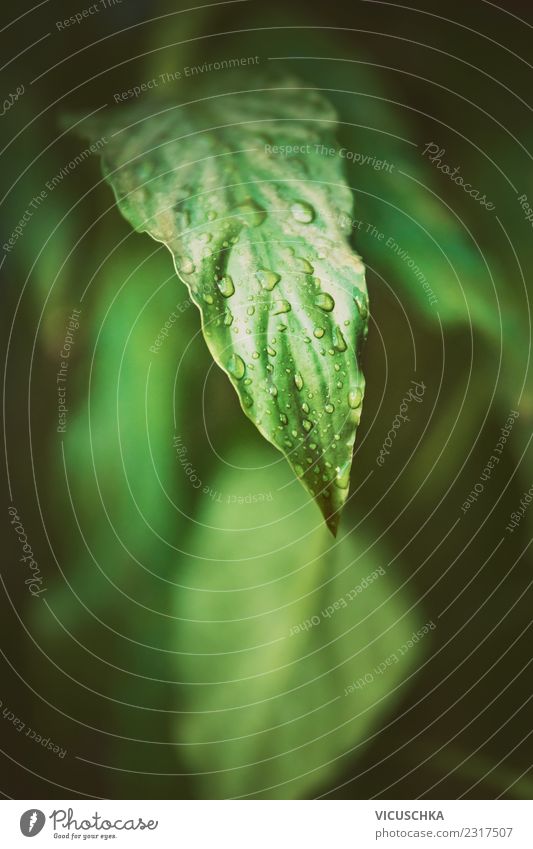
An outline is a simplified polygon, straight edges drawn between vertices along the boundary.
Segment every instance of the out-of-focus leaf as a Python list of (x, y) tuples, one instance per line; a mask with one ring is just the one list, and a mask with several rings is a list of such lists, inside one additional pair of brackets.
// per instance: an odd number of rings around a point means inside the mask
[(106, 136), (111, 140), (101, 151), (104, 174), (114, 189), (120, 210), (137, 230), (147, 232), (171, 250), (178, 273), (201, 312), (205, 339), (216, 362), (225, 370), (238, 393), (243, 410), (270, 442), (285, 454), (299, 478), (317, 502), (332, 531), (336, 532), (340, 509), (347, 498), (355, 432), (360, 419), (364, 382), (358, 359), (367, 328), (368, 307), (363, 265), (359, 256), (350, 248), (343, 224), (352, 213), (352, 195), (342, 176), (343, 162), (327, 153), (334, 145), (335, 112), (324, 99), (292, 82), (268, 91), (263, 82), (257, 91), (225, 95), (185, 107), (174, 105), (153, 114), (153, 104), (89, 120), (84, 127), (91, 138)]
[[(136, 588), (146, 581), (159, 605), (158, 577), (166, 579), (176, 554), (171, 545), (179, 546), (179, 532), (191, 503), (190, 492), (183, 490), (183, 475), (176, 474), (173, 433), (185, 431), (186, 407), (182, 398), (193, 397), (196, 369), (184, 367), (180, 374), (178, 402), (174, 410), (174, 386), (177, 362), (195, 334), (189, 303), (168, 273), (160, 250), (148, 258), (142, 249), (129, 248), (116, 253), (90, 282), (85, 300), (80, 304), (79, 328), (75, 333), (67, 384), (67, 415), (64, 433), (55, 433), (49, 464), (62, 483), (50, 497), (48, 506), (69, 517), (70, 531), (66, 538), (61, 534), (60, 543), (70, 567), (67, 571), (68, 585), (59, 574), (57, 592), (49, 592), (48, 600), (62, 620), (70, 626), (80, 620), (80, 610), (73, 593), (90, 609), (118, 611), (123, 593), (136, 598)], [(78, 356), (82, 332), (85, 342), (83, 363)], [(149, 605), (147, 589), (143, 588), (142, 601)], [(63, 341), (58, 337), (55, 351), (57, 356)], [(67, 316), (66, 303), (63, 315), (63, 336)], [(159, 336), (162, 328), (168, 335)]]
[[(531, 344), (530, 313), (522, 275), (527, 266), (528, 250), (524, 221), (517, 222), (524, 232), (518, 257), (508, 236), (518, 218), (516, 198), (492, 162), (511, 164), (512, 139), (492, 121), (481, 138), (474, 128), (485, 116), (473, 108), (464, 110), (462, 132), (469, 121), (466, 138), (448, 132), (447, 123), (454, 126), (457, 99), (440, 98), (434, 112), (438, 117), (420, 126), (420, 112), (412, 108), (401, 77), (386, 77), (360, 49), (355, 62), (338, 41), (323, 33), (308, 36), (307, 55), (324, 58), (295, 60), (293, 68), (332, 100), (340, 120), (338, 155), (347, 163), (346, 180), (356, 194), (357, 213), (351, 220), (353, 236), (366, 264), (381, 277), (377, 285), (388, 287), (409, 311), (419, 315), (440, 334), (440, 325), (472, 328), (476, 339), (492, 352), (502, 352), (502, 377), (498, 384), (498, 395), (505, 408), (514, 407), (524, 387), (523, 413), (532, 416), (531, 367), (526, 354)], [(448, 176), (456, 165), (463, 180), (497, 206), (494, 210), (487, 209)], [(424, 150), (430, 142), (445, 151), (432, 164)], [(531, 165), (517, 148), (526, 174)], [(278, 46), (279, 54), (292, 52), (286, 43)], [(503, 339), (513, 339), (513, 344), (503, 347)], [(464, 81), (464, 66), (457, 66)], [(487, 149), (482, 141), (492, 139)], [(444, 103), (449, 111), (441, 114)], [(456, 91), (462, 90), (458, 79)]]
[[(217, 496), (198, 517), (200, 522), (190, 550), (194, 557), (184, 568), (182, 583), (190, 588), (178, 593), (176, 611), (181, 620), (177, 643), (184, 648), (179, 660), (179, 678), (185, 682), (179, 705), (184, 714), (175, 728), (182, 756), (198, 780), (192, 792), (210, 798), (243, 796), (293, 798), (317, 793), (343, 765), (343, 756), (362, 750), (402, 691), (400, 684), (420, 656), (415, 646), (402, 654), (402, 647), (420, 624), (409, 610), (409, 603), (387, 562), (386, 552), (378, 545), (370, 543), (360, 531), (335, 545), (315, 520), (314, 511), (283, 465), (272, 455), (255, 451), (247, 461), (265, 469), (245, 477), (239, 469), (221, 473), (213, 486)], [(249, 493), (250, 479), (258, 482), (260, 490)], [(235, 449), (234, 463), (244, 463)], [(353, 684), (366, 676), (364, 685)]]
[(528, 774), (521, 775), (517, 769), (503, 762), (504, 758), (497, 762), (485, 752), (472, 753), (452, 745), (439, 748), (437, 740), (423, 740), (410, 747), (405, 748), (405, 758), (417, 765), (423, 760), (430, 776), (441, 778), (430, 783), (430, 798), (437, 798), (438, 792), (437, 787), (442, 788), (444, 782), (454, 774), (465, 782), (472, 782), (466, 791), (470, 794), (474, 787), (481, 787), (487, 795), (496, 793), (507, 798), (531, 799), (533, 795), (533, 781)]

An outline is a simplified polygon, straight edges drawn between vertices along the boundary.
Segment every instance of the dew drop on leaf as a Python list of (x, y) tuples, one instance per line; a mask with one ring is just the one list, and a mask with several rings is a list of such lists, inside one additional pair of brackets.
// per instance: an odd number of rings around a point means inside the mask
[(244, 392), (243, 392), (241, 396), (242, 398), (243, 404), (248, 408), (252, 406), (253, 404), (253, 399), (248, 393)]
[(281, 276), (274, 271), (267, 269), (260, 269), (255, 275), (259, 282), (262, 287), (271, 292), (280, 280)]
[(227, 363), (227, 367), (230, 374), (238, 380), (243, 379), (246, 369), (245, 364), (242, 358), (238, 354), (232, 353)]
[(333, 338), (334, 346), (338, 352), (343, 352), (347, 350), (347, 345), (344, 337), (342, 332), (338, 326), (334, 327)]
[(367, 318), (368, 314), (368, 309), (362, 292), (358, 292), (354, 299), (355, 302), (360, 315), (363, 320)]
[(195, 265), (190, 257), (184, 257), (181, 261), (179, 267), (179, 272), (185, 274), (192, 274), (196, 271)]
[(276, 315), (291, 312), (291, 307), (290, 303), (286, 300), (276, 300), (273, 305), (273, 314)]
[(291, 213), (294, 219), (300, 223), (311, 223), (315, 217), (315, 213), (313, 207), (309, 204), (303, 201), (296, 201), (291, 206)]
[(296, 260), (297, 265), (296, 266), (297, 270), (303, 273), (308, 274), (314, 274), (314, 269), (310, 262), (306, 259), (301, 257), (297, 257)]
[(362, 399), (362, 393), (359, 388), (355, 388), (348, 393), (348, 403), (351, 409), (357, 409), (361, 405)]
[(225, 298), (229, 298), (235, 293), (235, 289), (232, 278), (228, 274), (217, 281), (217, 286), (220, 292)]
[(331, 312), (334, 308), (335, 304), (333, 297), (327, 293), (323, 292), (319, 293), (315, 299), (315, 304), (321, 309), (327, 312)]
[(338, 467), (336, 471), (335, 484), (338, 488), (344, 489), (348, 488), (350, 479), (350, 463), (346, 463), (343, 467)]
[(267, 216), (266, 210), (262, 207), (251, 198), (248, 198), (237, 206), (235, 208), (235, 212), (240, 220), (248, 227), (254, 228), (257, 227), (263, 223)]

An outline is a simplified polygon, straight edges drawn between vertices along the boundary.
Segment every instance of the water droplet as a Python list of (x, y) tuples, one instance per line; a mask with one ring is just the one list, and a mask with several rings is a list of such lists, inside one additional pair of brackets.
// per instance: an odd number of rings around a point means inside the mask
[(269, 391), (270, 393), (273, 397), (277, 397), (278, 393), (278, 391), (277, 387), (273, 384), (269, 387)]
[(325, 405), (325, 411), (330, 414), (334, 412), (334, 405), (330, 403), (329, 403)]
[(214, 303), (214, 299), (212, 295), (209, 293), (207, 293), (203, 295), (203, 299), (207, 304), (211, 305)]
[(247, 309), (247, 313), (250, 317), (251, 316), (255, 313), (255, 307), (253, 306), (249, 306)]
[(267, 269), (260, 269), (255, 275), (259, 282), (262, 287), (271, 292), (280, 280), (281, 276), (274, 271)]
[(300, 373), (296, 372), (294, 376), (294, 382), (296, 387), (299, 391), (303, 388), (304, 382), (302, 377)]
[(283, 413), (280, 413), (280, 414), (279, 418), (282, 425), (286, 425), (288, 424), (288, 420), (287, 416)]
[(334, 346), (338, 352), (342, 352), (346, 351), (347, 345), (344, 337), (340, 328), (336, 326), (333, 333), (333, 340)]
[(243, 392), (241, 396), (244, 406), (248, 408), (252, 406), (253, 404), (253, 400), (251, 396), (246, 392)]
[(245, 373), (246, 368), (243, 360), (238, 354), (232, 353), (227, 363), (227, 368), (232, 376), (239, 380), (243, 378)]
[(217, 286), (220, 292), (225, 298), (229, 298), (235, 293), (235, 289), (232, 278), (228, 274), (217, 281)]
[(302, 405), (302, 409), (304, 413), (308, 414), (310, 411), (309, 405), (305, 402)]
[(313, 332), (315, 337), (317, 338), (321, 338), (323, 337), (325, 332), (323, 328), (319, 327), (316, 327)]
[(301, 477), (304, 475), (304, 471), (303, 467), (299, 464), (295, 464), (294, 467), (295, 473), (296, 471), (297, 476)]
[(287, 330), (287, 325), (283, 323), (281, 323), (277, 325), (277, 329), (281, 332), (283, 332)]
[(260, 354), (258, 351), (254, 351), (252, 354), (252, 358), (257, 360), (258, 359), (260, 358)]
[(361, 405), (362, 399), (362, 392), (358, 387), (348, 393), (348, 403), (351, 409), (357, 409)]
[(276, 356), (276, 350), (270, 346), (267, 346), (266, 349), (267, 354), (270, 356)]
[(333, 297), (329, 294), (324, 292), (320, 292), (317, 296), (315, 300), (315, 304), (321, 309), (325, 311), (330, 312), (334, 309), (335, 303)]
[(358, 292), (354, 299), (355, 302), (360, 315), (363, 320), (367, 318), (368, 314), (368, 310), (366, 300), (364, 295), (362, 292)]
[(190, 257), (183, 257), (180, 263), (179, 268), (180, 273), (187, 274), (191, 274), (195, 272), (195, 265)]
[(339, 488), (343, 489), (347, 489), (349, 485), (350, 479), (350, 471), (351, 463), (347, 462), (343, 467), (337, 467), (335, 481), (335, 485)]
[(259, 226), (266, 219), (267, 213), (262, 207), (251, 198), (248, 198), (237, 206), (235, 208), (235, 212), (244, 225), (253, 228)]
[(217, 218), (217, 214), (215, 210), (209, 210), (207, 213), (207, 218), (209, 221), (213, 221), (214, 220)]
[(291, 312), (291, 307), (290, 303), (286, 300), (278, 300), (273, 302), (273, 314), (276, 315)]
[(291, 206), (291, 214), (295, 220), (301, 223), (309, 223), (313, 221), (315, 217), (315, 213), (313, 207), (304, 201), (296, 201)]
[(312, 422), (307, 419), (303, 419), (302, 424), (307, 433), (308, 432), (313, 428)]
[(297, 270), (302, 272), (306, 274), (314, 274), (314, 269), (310, 262), (306, 259), (301, 257), (297, 257), (295, 261)]
[(226, 309), (224, 316), (224, 325), (227, 326), (231, 326), (232, 323), (234, 319), (233, 315), (230, 310)]

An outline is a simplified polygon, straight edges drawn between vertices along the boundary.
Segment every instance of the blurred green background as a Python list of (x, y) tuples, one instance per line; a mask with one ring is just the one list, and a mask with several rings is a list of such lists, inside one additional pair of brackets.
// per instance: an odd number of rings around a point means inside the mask
[[(319, 3), (221, 3), (186, 12), (187, 4), (121, 1), (62, 30), (55, 23), (84, 9), (65, 2), (42, 5), (4, 29), (3, 97), (25, 86), (2, 120), (3, 246), (34, 198), (85, 146), (61, 128), (61, 115), (113, 105), (113, 95), (161, 74), (230, 57), (259, 56), (261, 71), (291, 72), (332, 100), (339, 114), (339, 146), (392, 163), (392, 170), (345, 163), (360, 227), (351, 238), (366, 262), (372, 321), (364, 357), (367, 389), (352, 472), (352, 492), (335, 542), (285, 462), (243, 415), (232, 387), (207, 354), (198, 317), (164, 247), (129, 230), (101, 177), (97, 156), (88, 157), (47, 192), (2, 263), (6, 502), (2, 579), (0, 728), (5, 794), (17, 798), (113, 797), (118, 798), (415, 798), (531, 798), (531, 506), (511, 531), (506, 528), (533, 482), (530, 276), (533, 240), (519, 196), (532, 198), (530, 13), (514, 1), (502, 9), (485, 2), (418, 3), (416, 11), (393, 3), (357, 2), (346, 10)], [(71, 310), (81, 309), (68, 363), (66, 432), (57, 433), (57, 374)], [(47, 590), (32, 598), (8, 508), (14, 503)], [(413, 379), (425, 383), (424, 401), (411, 409), (382, 468), (375, 461)], [(429, 142), (496, 206), (488, 211), (422, 154)], [(496, 465), (468, 510), (461, 509), (480, 478), (512, 410), (519, 412)], [(164, 97), (188, 100), (197, 96), (199, 77), (165, 85)], [(417, 264), (438, 300), (431, 304), (408, 259)], [(176, 317), (156, 354), (150, 350), (170, 315)], [(201, 83), (224, 91), (224, 70)], [(403, 249), (404, 259), (385, 244), (389, 237)]]

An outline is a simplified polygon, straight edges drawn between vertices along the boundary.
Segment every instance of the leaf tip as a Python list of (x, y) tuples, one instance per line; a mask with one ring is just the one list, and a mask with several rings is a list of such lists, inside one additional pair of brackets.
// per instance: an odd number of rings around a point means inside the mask
[(340, 519), (340, 512), (335, 513), (325, 517), (326, 524), (333, 537), (336, 538), (337, 536)]

